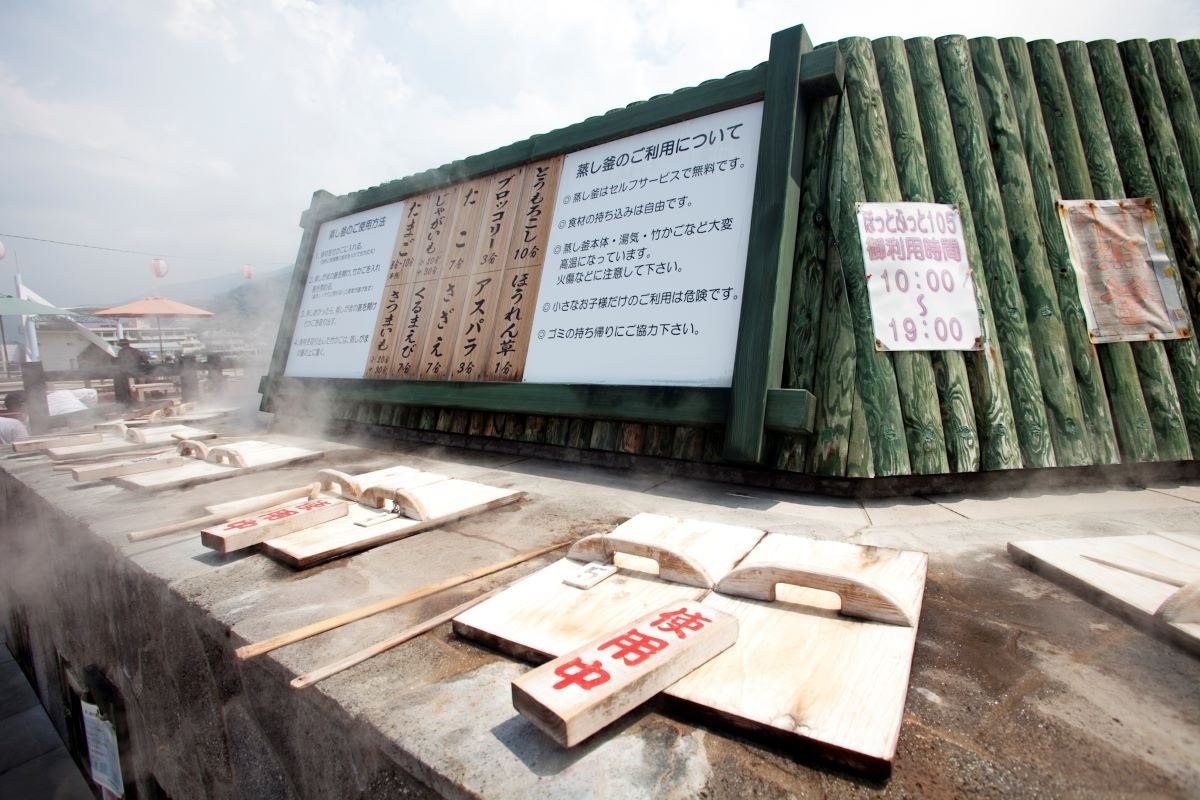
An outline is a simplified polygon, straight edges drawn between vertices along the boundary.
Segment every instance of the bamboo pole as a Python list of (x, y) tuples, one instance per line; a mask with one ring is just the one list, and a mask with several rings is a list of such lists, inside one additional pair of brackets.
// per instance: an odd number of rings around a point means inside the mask
[[(874, 40), (873, 48), (891, 142), (891, 149), (898, 186), (903, 200), (915, 202), (935, 202), (909, 63), (902, 38), (888, 37)], [(981, 460), (978, 434), (965, 361), (961, 350), (932, 351), (929, 356), (933, 371), (943, 426), (948, 468), (954, 472), (974, 472), (979, 470)]]
[(1041, 230), (1039, 226), (1031, 178), (1010, 93), (996, 40), (988, 36), (971, 40), (969, 44), (981, 106), (1004, 209), (1012, 255), (1025, 305), (1026, 316), (1057, 463), (1062, 466), (1085, 465), (1093, 462), (1091, 444), (1078, 391), (1055, 285), (1051, 277)]
[(935, 45), (973, 219), (975, 232), (1003, 361), (1023, 463), (1027, 467), (1052, 467), (1056, 463), (1043, 396), (1012, 252), (1006, 230), (1005, 212), (990, 154), (990, 149), (967, 42), (962, 36), (948, 36), (936, 39)]
[[(1125, 197), (1085, 46), (1079, 42), (1064, 44), (1061, 50), (1052, 42), (1043, 41), (1030, 44), (1031, 59), (1035, 67), (1035, 79), (1048, 129), (1062, 196), (1072, 199)], [(1156, 429), (1171, 430), (1171, 406), (1175, 407), (1176, 426), (1181, 423), (1176, 392), (1164, 348), (1159, 342), (1132, 343), (1114, 342), (1097, 346), (1123, 460), (1128, 463), (1159, 460)]]
[[(903, 200), (892, 156), (887, 122), (870, 40), (856, 37), (839, 41), (846, 65), (846, 95), (849, 113), (853, 119), (864, 190), (861, 200), (892, 202)], [(945, 439), (932, 364), (928, 353), (923, 351), (898, 351), (890, 354), (899, 395), (901, 415), (912, 474), (934, 474), (949, 472)], [(843, 252), (843, 264), (850, 268)]]
[(953, 204), (959, 208), (968, 260), (972, 266), (974, 292), (982, 323), (983, 349), (966, 353), (965, 361), (969, 372), (971, 394), (980, 441), (980, 467), (984, 470), (1016, 469), (1022, 466), (1016, 427), (998, 341), (995, 321), (983, 276), (983, 261), (980, 254), (971, 207), (956, 149), (952, 121), (933, 43), (930, 38), (915, 38), (906, 42), (915, 100), (918, 110), (933, 195), (937, 202)]
[(289, 684), (294, 688), (304, 688), (347, 669), (419, 636), (451, 620), (458, 615), (493, 596), (508, 587), (502, 586), (484, 593), (405, 630), (398, 634), (331, 663), (310, 671), (292, 680)]
[[(1200, 227), (1184, 183), (1180, 186), (1179, 155), (1161, 105), (1161, 96), (1152, 67), (1145, 65), (1145, 50), (1132, 51), (1128, 82), (1116, 43), (1108, 40), (1089, 43), (1088, 50), (1125, 188), (1132, 196), (1151, 197), (1157, 208), (1166, 210), (1164, 244), (1185, 284), (1189, 275), (1200, 275), (1200, 253), (1196, 250)], [(1166, 346), (1192, 453), (1200, 453), (1200, 359), (1193, 336), (1187, 339), (1169, 341)], [(1138, 123), (1135, 107), (1144, 115), (1146, 139)], [(1167, 191), (1160, 192), (1160, 183)]]
[(1023, 39), (1009, 38), (998, 41), (999, 50), (1025, 155), (1035, 209), (1045, 251), (1047, 273), (1056, 296), (1081, 408), (1091, 447), (1091, 463), (1108, 464), (1119, 463), (1120, 457), (1114, 425), (1097, 352), (1090, 339), (1078, 285), (1055, 203), (1062, 197), (1047, 132), (1034, 82), (1028, 46)]
[(381, 612), (427, 597), (445, 590), (495, 573), (553, 551), (569, 546), (572, 542), (568, 541), (526, 552), (500, 562), (372, 603), (280, 634), (265, 640), (238, 648), (235, 652), (237, 659), (244, 660), (260, 655)]

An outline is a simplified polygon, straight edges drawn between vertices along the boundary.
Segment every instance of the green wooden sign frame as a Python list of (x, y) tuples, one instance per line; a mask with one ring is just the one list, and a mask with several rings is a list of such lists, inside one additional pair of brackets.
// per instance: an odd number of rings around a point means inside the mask
[[(322, 390), (336, 400), (698, 426), (726, 425), (725, 459), (750, 464), (761, 460), (765, 429), (796, 433), (811, 432), (814, 404), (809, 391), (779, 389), (796, 228), (805, 123), (803, 95), (824, 96), (841, 90), (842, 63), (836, 46), (814, 50), (802, 24), (772, 35), (769, 60), (753, 68), (591, 118), (574, 125), (428, 171), (340, 197), (318, 190), (300, 221), (304, 231), (269, 370), (260, 385), (263, 411), (273, 411), (279, 398)], [(448, 382), (284, 377), (283, 373), (319, 229), (324, 222), (491, 173), (759, 100), (764, 101), (763, 124), (753, 202), (741, 319), (731, 388), (667, 387), (487, 382)]]

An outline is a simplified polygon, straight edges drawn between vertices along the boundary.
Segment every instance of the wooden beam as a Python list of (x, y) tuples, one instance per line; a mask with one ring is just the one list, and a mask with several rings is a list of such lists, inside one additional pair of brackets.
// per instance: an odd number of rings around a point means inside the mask
[(742, 309), (732, 384), (731, 404), (723, 453), (728, 460), (753, 464), (761, 461), (768, 389), (779, 387), (782, 375), (787, 307), (789, 300), (799, 202), (799, 176), (802, 163), (806, 125), (804, 105), (800, 97), (800, 64), (802, 56), (813, 48), (803, 25), (773, 34), (767, 71), (761, 139), (749, 239)]

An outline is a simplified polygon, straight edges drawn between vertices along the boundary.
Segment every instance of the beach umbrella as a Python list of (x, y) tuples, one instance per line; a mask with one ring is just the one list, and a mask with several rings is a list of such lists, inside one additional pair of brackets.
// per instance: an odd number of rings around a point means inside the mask
[(161, 324), (161, 317), (213, 317), (212, 312), (159, 296), (151, 296), (129, 303), (93, 312), (93, 316), (124, 318), (155, 318), (159, 334), (160, 358), (163, 359), (163, 344)]

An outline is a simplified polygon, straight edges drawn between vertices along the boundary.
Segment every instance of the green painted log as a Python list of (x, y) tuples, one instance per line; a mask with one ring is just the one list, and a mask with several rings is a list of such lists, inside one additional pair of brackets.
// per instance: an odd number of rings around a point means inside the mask
[(981, 260), (977, 269), (984, 274), (1006, 375), (1024, 467), (1055, 467), (1055, 456), (1021, 293), (1006, 228), (1004, 208), (992, 162), (967, 41), (961, 36), (938, 37), (935, 44), (961, 165)]
[[(873, 48), (891, 143), (891, 149), (902, 200), (914, 202), (935, 202), (910, 69), (903, 40), (896, 36), (874, 40)], [(974, 472), (980, 469), (980, 448), (966, 365), (962, 351), (947, 350), (930, 352), (940, 410), (949, 470), (956, 472)]]
[(869, 428), (861, 396), (857, 389), (854, 392), (854, 400), (852, 409), (849, 445), (847, 449), (846, 477), (855, 478), (875, 478), (874, 460)]
[[(820, 475), (841, 476), (846, 474), (850, 452), (851, 418), (855, 396), (856, 366), (856, 348), (854, 327), (847, 296), (841, 253), (841, 242), (828, 247), (822, 280), (819, 341), (820, 358), (817, 363), (813, 382), (816, 405), (813, 434), (808, 454), (808, 471)], [(813, 221), (813, 225), (826, 237), (839, 230), (845, 207), (843, 203), (831, 202), (820, 223)], [(830, 180), (841, 180), (841, 160), (831, 161)], [(838, 158), (835, 138), (825, 133), (825, 146)], [(810, 131), (809, 142), (817, 132)], [(831, 190), (830, 198), (837, 194), (836, 190)]]
[[(857, 136), (864, 193), (857, 200), (894, 202), (902, 199), (892, 155), (887, 123), (870, 41), (863, 38), (849, 38), (839, 42), (846, 64), (846, 95)], [(949, 472), (945, 440), (932, 365), (927, 352), (899, 351), (891, 354), (912, 474), (934, 474)], [(843, 251), (843, 263), (849, 273), (853, 268)], [(857, 241), (857, 236), (845, 242)]]
[(1050, 277), (1053, 283), (1075, 378), (1079, 401), (1089, 436), (1092, 462), (1102, 464), (1119, 463), (1121, 457), (1097, 352), (1091, 341), (1078, 285), (1056, 206), (1062, 195), (1034, 81), (1028, 46), (1022, 38), (1007, 38), (998, 43), (1023, 146)]
[[(1144, 38), (1120, 43), (1119, 49), (1138, 119), (1141, 125), (1144, 143), (1159, 190), (1158, 203), (1165, 213), (1185, 290), (1192, 309), (1200, 309), (1200, 220), (1193, 202), (1179, 146), (1175, 136), (1148, 42)], [(1102, 46), (1092, 51), (1094, 60), (1097, 52), (1105, 53)]]
[[(1180, 171), (1179, 157), (1147, 47), (1133, 48), (1128, 59), (1128, 81), (1116, 43), (1109, 40), (1089, 43), (1088, 50), (1125, 189), (1132, 196), (1151, 197), (1158, 209), (1166, 208), (1166, 218), (1159, 221), (1170, 234), (1164, 239), (1167, 249), (1186, 284), (1188, 274), (1200, 274), (1200, 254), (1196, 246), (1200, 226)], [(1200, 451), (1200, 356), (1193, 338), (1169, 341), (1166, 345), (1192, 454)], [(1160, 457), (1169, 457), (1160, 441)], [(1144, 126), (1139, 128), (1138, 115), (1144, 118)]]
[[(800, 183), (799, 215), (785, 351), (783, 387), (809, 389), (820, 399), (824, 391), (813, 382), (816, 373), (825, 356), (819, 345), (822, 309), (820, 289), (827, 259), (828, 226), (817, 221), (827, 216), (829, 150), (832, 139), (833, 116), (840, 102), (836, 96), (814, 102), (808, 112), (804, 159)], [(774, 463), (781, 469), (797, 471), (802, 469), (806, 458), (806, 445), (811, 437), (785, 435), (776, 438), (778, 450)]]
[(1195, 103), (1200, 107), (1200, 39), (1191, 39), (1178, 44), (1179, 53)]
[[(1063, 196), (1072, 199), (1098, 198), (1107, 199), (1125, 196), (1085, 45), (1080, 42), (1064, 43), (1061, 48), (1046, 40), (1029, 45)], [(1174, 383), (1163, 345), (1159, 342), (1113, 343), (1098, 345), (1123, 461), (1131, 463), (1157, 460), (1161, 457), (1156, 440), (1169, 437), (1173, 427), (1170, 419), (1182, 420)]]
[(1200, 207), (1200, 115), (1181, 56), (1180, 49), (1172, 39), (1154, 41), (1150, 45), (1151, 51), (1179, 150), (1184, 171), (1188, 181), (1194, 206)]
[(833, 169), (831, 208), (837, 205), (838, 226), (835, 230), (854, 330), (856, 375), (856, 385), (862, 399), (863, 410), (871, 446), (875, 474), (881, 476), (912, 475), (900, 404), (900, 397), (892, 361), (876, 349), (854, 203), (865, 196), (852, 115), (844, 109), (840, 115)]
[(980, 443), (980, 467), (985, 470), (1017, 469), (1022, 465), (1014, 418), (990, 300), (984, 282), (978, 279), (982, 274), (982, 261), (973, 223), (970, 203), (956, 149), (953, 128), (933, 41), (927, 37), (907, 40), (906, 46), (934, 198), (936, 202), (958, 205), (968, 259), (974, 273), (973, 287), (983, 329), (983, 349), (965, 354)]
[(996, 175), (1004, 208), (1012, 254), (1025, 303), (1026, 315), (1057, 462), (1059, 466), (1085, 465), (1093, 462), (1092, 447), (1078, 392), (1055, 285), (1051, 275), (1038, 218), (1032, 183), (1009, 86), (996, 39), (988, 37), (973, 39), (969, 44)]

